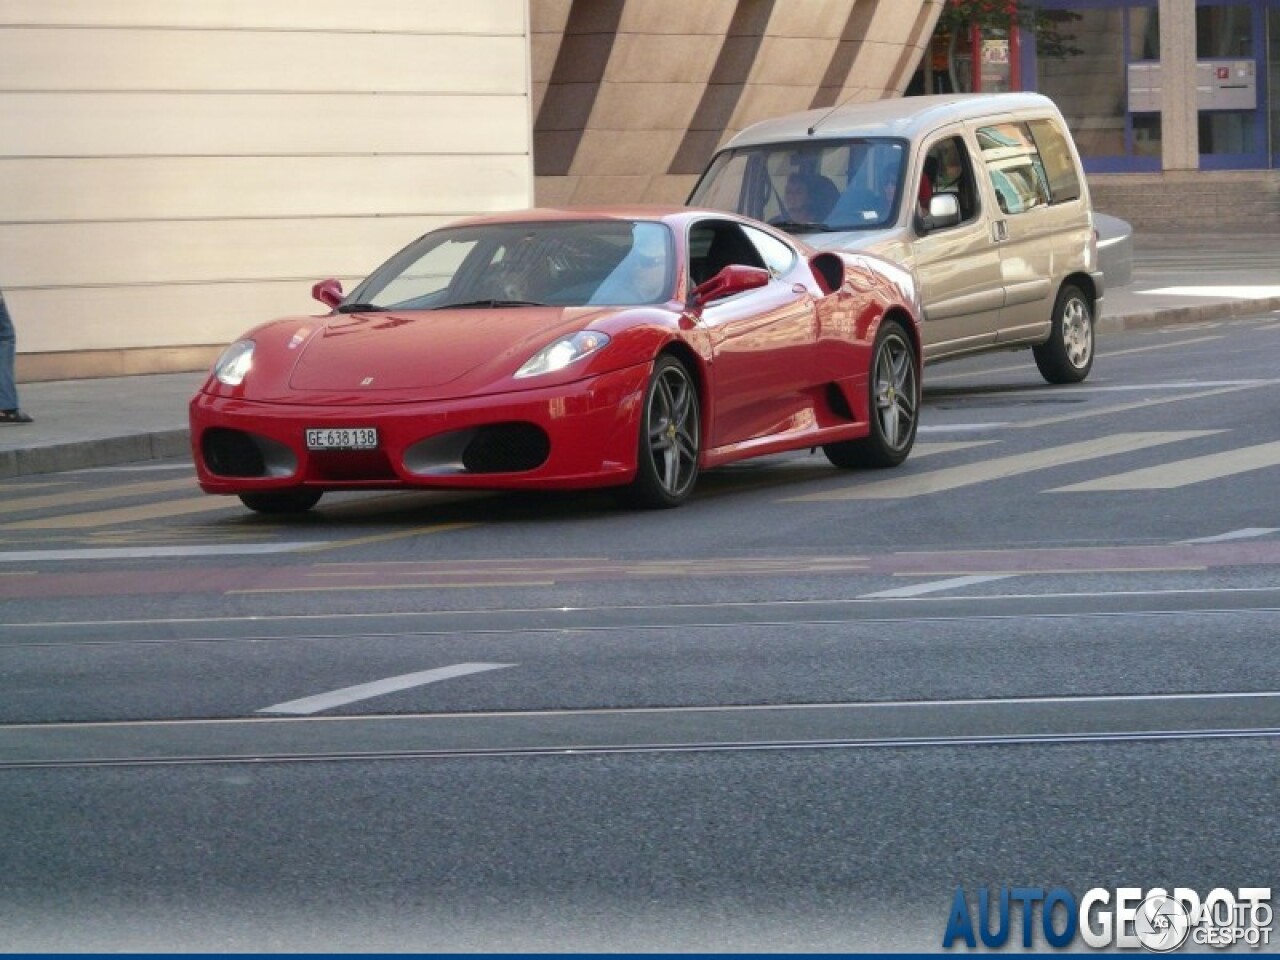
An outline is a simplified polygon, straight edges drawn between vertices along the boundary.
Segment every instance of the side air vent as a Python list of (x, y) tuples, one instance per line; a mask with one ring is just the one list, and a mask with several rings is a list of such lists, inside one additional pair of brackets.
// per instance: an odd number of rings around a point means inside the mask
[(463, 452), (462, 462), (467, 471), (477, 473), (498, 473), (528, 471), (541, 466), (550, 454), (549, 438), (538, 426), (526, 423), (506, 423), (479, 428)]

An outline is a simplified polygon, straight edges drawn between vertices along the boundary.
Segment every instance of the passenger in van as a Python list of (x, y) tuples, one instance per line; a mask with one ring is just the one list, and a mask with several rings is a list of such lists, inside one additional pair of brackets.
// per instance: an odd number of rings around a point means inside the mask
[(882, 163), (878, 171), (876, 191), (877, 197), (877, 211), (882, 218), (886, 218), (893, 211), (897, 193), (899, 173), (899, 159), (895, 156)]
[(963, 173), (963, 168), (955, 146), (947, 142), (939, 152), (941, 159), (934, 183), (934, 192), (945, 193), (958, 193)]
[(920, 214), (929, 214), (930, 202), (935, 190), (934, 185), (937, 179), (938, 160), (935, 154), (929, 154), (924, 161), (924, 168), (917, 192), (917, 200)]

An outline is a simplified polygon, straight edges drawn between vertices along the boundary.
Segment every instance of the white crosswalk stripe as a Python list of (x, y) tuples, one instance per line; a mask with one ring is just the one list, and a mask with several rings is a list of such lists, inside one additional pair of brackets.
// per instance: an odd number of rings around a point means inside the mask
[(1176, 488), (1273, 466), (1280, 465), (1280, 442), (1272, 442), (1166, 463), (1056, 488), (1050, 491), (1054, 493), (1166, 489)]
[(947, 491), (1027, 473), (1212, 435), (1223, 431), (1208, 430), (1116, 434), (1087, 441), (1050, 447), (1025, 453), (993, 458), (973, 463), (853, 485), (830, 491), (787, 499), (792, 502), (803, 502), (905, 498)]

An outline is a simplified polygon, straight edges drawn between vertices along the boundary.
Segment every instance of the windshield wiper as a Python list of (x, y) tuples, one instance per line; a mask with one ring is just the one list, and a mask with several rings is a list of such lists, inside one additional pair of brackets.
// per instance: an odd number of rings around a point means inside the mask
[(508, 307), (536, 307), (547, 306), (547, 304), (537, 301), (513, 299), (481, 299), (477, 300), (453, 303), (448, 303), (432, 308), (436, 310), (447, 309), (478, 308), (486, 308), (490, 309)]
[(336, 312), (343, 314), (371, 312), (387, 312), (391, 308), (368, 303), (349, 303), (340, 305), (336, 308)]
[(818, 232), (831, 232), (831, 227), (824, 223), (816, 222), (800, 222), (783, 220), (781, 221), (771, 221), (770, 225), (789, 232), (799, 231)]

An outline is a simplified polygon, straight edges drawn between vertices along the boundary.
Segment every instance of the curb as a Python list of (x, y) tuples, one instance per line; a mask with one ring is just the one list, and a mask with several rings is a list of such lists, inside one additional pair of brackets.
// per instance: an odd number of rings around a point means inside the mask
[(97, 467), (113, 466), (125, 463), (185, 456), (190, 453), (189, 430), (179, 429), (107, 438), (68, 442), (15, 450), (0, 451), (0, 479)]
[(1101, 315), (1095, 322), (1095, 333), (1111, 333), (1176, 325), (1191, 324), (1253, 315), (1280, 310), (1280, 297), (1268, 297), (1260, 299), (1220, 301), (1182, 307), (1162, 307), (1116, 316)]

